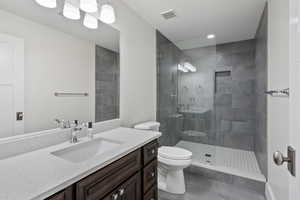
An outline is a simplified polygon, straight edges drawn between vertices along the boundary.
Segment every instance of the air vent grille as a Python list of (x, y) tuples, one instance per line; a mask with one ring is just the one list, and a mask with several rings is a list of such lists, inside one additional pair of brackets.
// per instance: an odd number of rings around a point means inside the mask
[(162, 15), (164, 19), (168, 20), (177, 16), (174, 10), (172, 9), (161, 13), (161, 15)]

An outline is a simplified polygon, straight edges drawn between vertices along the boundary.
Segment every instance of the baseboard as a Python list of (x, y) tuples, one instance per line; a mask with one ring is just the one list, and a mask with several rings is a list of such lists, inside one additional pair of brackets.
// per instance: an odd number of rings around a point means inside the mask
[(265, 192), (266, 200), (276, 200), (275, 196), (269, 183), (267, 181), (265, 188)]

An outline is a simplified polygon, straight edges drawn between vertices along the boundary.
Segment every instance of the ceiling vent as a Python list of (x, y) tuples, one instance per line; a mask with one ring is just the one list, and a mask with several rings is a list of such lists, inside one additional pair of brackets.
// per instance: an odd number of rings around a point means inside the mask
[(168, 20), (172, 18), (175, 18), (177, 16), (174, 10), (173, 9), (166, 11), (161, 13), (161, 14), (164, 18), (164, 19)]

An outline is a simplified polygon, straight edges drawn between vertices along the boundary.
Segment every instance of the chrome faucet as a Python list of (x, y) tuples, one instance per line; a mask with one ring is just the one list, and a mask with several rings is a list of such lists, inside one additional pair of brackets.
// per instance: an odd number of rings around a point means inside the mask
[(74, 123), (71, 124), (71, 143), (77, 143), (78, 141), (78, 133), (85, 127), (85, 123), (83, 123), (79, 124), (78, 120), (74, 120)]
[(76, 127), (72, 127), (71, 132), (71, 143), (77, 143), (78, 141), (78, 131), (79, 133), (82, 129), (82, 127), (74, 126)]
[(70, 142), (73, 143), (77, 143), (78, 141), (78, 133), (83, 130), (83, 129), (88, 128), (88, 133), (87, 135), (91, 140), (93, 137), (92, 130), (89, 130), (90, 129), (92, 128), (92, 122), (87, 123), (83, 122), (78, 123), (80, 122), (77, 120), (72, 121), (74, 122), (70, 122), (69, 120), (65, 120), (55, 119), (54, 120), (57, 124), (58, 128), (65, 129), (71, 129), (71, 137)]

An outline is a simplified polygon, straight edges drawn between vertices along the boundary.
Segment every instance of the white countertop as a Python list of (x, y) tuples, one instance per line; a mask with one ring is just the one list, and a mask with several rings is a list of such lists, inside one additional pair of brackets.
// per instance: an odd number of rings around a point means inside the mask
[(160, 137), (161, 133), (157, 132), (137, 130), (128, 128), (117, 128), (112, 130), (96, 134), (94, 139), (101, 138), (121, 142), (122, 144), (116, 148), (108, 152), (99, 155), (80, 163), (73, 163), (53, 155), (52, 152), (85, 142), (90, 140), (87, 138), (81, 138), (77, 144), (71, 144), (69, 141), (64, 143), (20, 155), (2, 160), (0, 160), (0, 200), (42, 200), (69, 186), (85, 177), (102, 168), (153, 140)]

